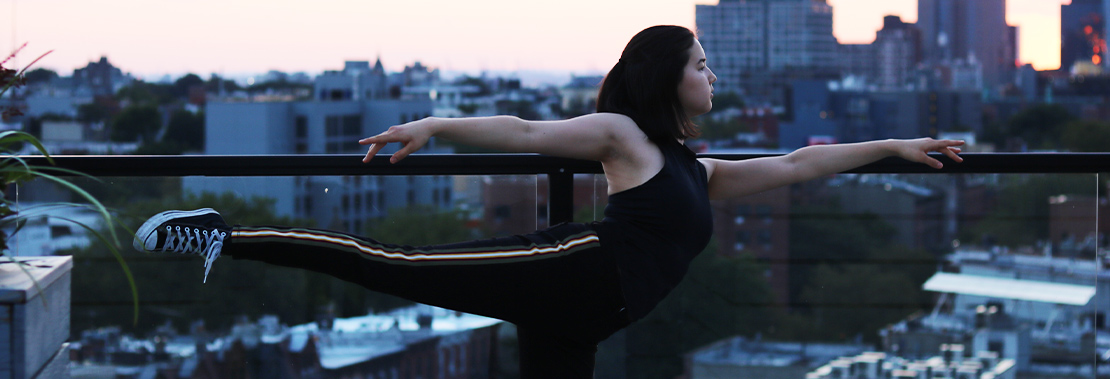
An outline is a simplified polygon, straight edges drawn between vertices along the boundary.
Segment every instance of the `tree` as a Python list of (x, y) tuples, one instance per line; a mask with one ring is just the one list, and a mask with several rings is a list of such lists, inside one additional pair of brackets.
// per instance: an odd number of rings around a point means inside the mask
[(1069, 122), (1063, 127), (1063, 131), (1060, 138), (1062, 147), (1068, 150), (1076, 152), (1105, 152), (1110, 151), (1110, 122), (1103, 122), (1087, 120)]
[(861, 262), (819, 265), (812, 273), (812, 277), (799, 298), (811, 308), (811, 334), (807, 339), (843, 340), (860, 335), (867, 341), (878, 342), (878, 330), (930, 305), (930, 295), (921, 289), (923, 284), (936, 270), (937, 259), (925, 251), (898, 247), (890, 247), (872, 251), (866, 261)]
[(814, 277), (814, 270), (822, 264), (838, 266), (845, 262), (857, 262), (865, 260), (873, 251), (882, 250), (889, 246), (896, 232), (893, 227), (874, 214), (852, 214), (845, 212), (838, 204), (817, 206), (796, 206), (791, 210), (790, 219), (789, 253), (791, 261), (789, 272), (789, 295), (791, 299), (799, 299), (804, 289), (811, 284), (810, 280)]
[(196, 86), (202, 86), (205, 84), (204, 80), (195, 74), (189, 73), (176, 80), (173, 84), (171, 94), (176, 98), (184, 98), (188, 96), (190, 88)]
[[(73, 286), (73, 334), (100, 326), (117, 325), (133, 332), (144, 333), (169, 320), (180, 330), (196, 319), (205, 320), (210, 329), (228, 328), (237, 316), (259, 317), (264, 314), (276, 314), (286, 323), (302, 323), (314, 320), (318, 309), (327, 304), (328, 297), (315, 295), (310, 291), (315, 288), (330, 288), (330, 285), (310, 285), (314, 283), (330, 283), (336, 279), (302, 270), (270, 266), (256, 262), (238, 261), (224, 257), (214, 264), (207, 284), (202, 283), (203, 269), (200, 257), (172, 254), (145, 254), (126, 248), (121, 250), (132, 271), (140, 297), (140, 317), (138, 325), (131, 325), (130, 290), (115, 261), (103, 247), (93, 246), (74, 253)], [(218, 195), (208, 193), (198, 196), (188, 196), (180, 200), (139, 200), (120, 208), (120, 217), (124, 224), (133, 227), (142, 223), (147, 217), (166, 209), (192, 209), (202, 207), (213, 207), (219, 210), (229, 223), (260, 224), (312, 225), (311, 221), (275, 216), (273, 209), (274, 200), (260, 198), (242, 199), (231, 194)], [(129, 235), (120, 229), (120, 235)]]
[(1053, 149), (1058, 147), (1063, 126), (1076, 118), (1063, 106), (1055, 104), (1039, 104), (1026, 109), (1013, 116), (1009, 122), (1010, 135), (1022, 138), (1030, 148), (1039, 149)]
[(121, 101), (128, 101), (132, 106), (141, 105), (149, 105), (153, 106), (169, 104), (175, 100), (173, 93), (172, 85), (165, 84), (149, 83), (138, 80), (135, 80), (127, 86), (122, 88), (117, 92), (116, 97)]
[(388, 243), (417, 246), (424, 245), (450, 243), (470, 240), (480, 235), (484, 235), (481, 230), (475, 230), (467, 227), (465, 213), (458, 211), (445, 211), (429, 206), (410, 206), (410, 207), (390, 209), (387, 217), (377, 221), (367, 228), (366, 235), (373, 236), (388, 236)]
[(481, 97), (491, 95), (492, 90), (487, 82), (482, 78), (464, 75), (455, 81), (455, 85), (463, 86), (470, 85), (478, 87), (479, 91), (477, 93), (466, 95), (468, 97)]
[(772, 297), (770, 287), (763, 275), (764, 267), (749, 255), (738, 257), (722, 257), (713, 253), (717, 249), (711, 245), (691, 263), (686, 278), (647, 317), (632, 324), (626, 331), (625, 359), (629, 360), (627, 376), (631, 378), (673, 378), (683, 373), (683, 355), (697, 348), (718, 340), (739, 335), (750, 335), (767, 330), (777, 318), (769, 307)]
[(83, 123), (98, 123), (109, 119), (111, 115), (111, 109), (98, 102), (93, 102), (79, 105), (77, 111), (77, 120)]
[(183, 150), (203, 151), (205, 144), (205, 116), (203, 112), (193, 113), (180, 108), (171, 114), (165, 135), (161, 138), (163, 143), (169, 143), (178, 145)]
[(745, 104), (742, 97), (738, 93), (731, 91), (726, 91), (715, 94), (713, 101), (713, 110), (723, 110), (731, 108), (736, 108), (741, 109), (745, 107)]
[(477, 111), (479, 107), (477, 104), (468, 103), (466, 104), (460, 104), (456, 107), (460, 112), (467, 116), (471, 116)]
[(709, 141), (724, 140), (732, 140), (740, 133), (748, 132), (752, 129), (747, 125), (737, 120), (727, 120), (719, 121), (715, 120), (710, 117), (702, 116), (697, 122), (701, 135), (697, 138)]
[(232, 92), (240, 90), (241, 88), (235, 81), (224, 79), (214, 74), (213, 74), (208, 81), (204, 83), (206, 91), (212, 93), (217, 93), (221, 91)]
[(988, 235), (999, 244), (1007, 246), (1029, 246), (1040, 240), (1049, 239), (1049, 197), (1072, 194), (1094, 194), (1099, 185), (1091, 175), (1058, 175), (1013, 175), (1003, 176), (1005, 180), (999, 193), (996, 209), (974, 227), (964, 239), (971, 241), (977, 241)]
[(525, 120), (540, 120), (540, 115), (535, 109), (533, 102), (525, 100), (518, 101), (508, 100), (502, 100), (495, 103), (499, 114), (514, 115)]
[(111, 127), (110, 140), (118, 142), (127, 142), (140, 141), (152, 143), (156, 141), (155, 136), (162, 126), (162, 119), (161, 112), (153, 105), (149, 104), (129, 107), (125, 109), (112, 120)]
[(43, 83), (48, 83), (58, 78), (58, 74), (52, 70), (42, 68), (38, 68), (27, 72), (24, 76), (28, 84)]

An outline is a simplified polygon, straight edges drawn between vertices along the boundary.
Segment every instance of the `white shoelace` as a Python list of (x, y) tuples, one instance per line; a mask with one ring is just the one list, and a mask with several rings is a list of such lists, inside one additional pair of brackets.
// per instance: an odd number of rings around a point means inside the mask
[(210, 233), (206, 230), (195, 228), (177, 226), (173, 227), (166, 225), (166, 239), (163, 245), (162, 251), (171, 251), (181, 253), (188, 253), (199, 254), (205, 257), (204, 265), (205, 269), (204, 281), (205, 283), (208, 275), (214, 262), (219, 256), (222, 249), (223, 241), (226, 236), (226, 232), (218, 232), (214, 230)]

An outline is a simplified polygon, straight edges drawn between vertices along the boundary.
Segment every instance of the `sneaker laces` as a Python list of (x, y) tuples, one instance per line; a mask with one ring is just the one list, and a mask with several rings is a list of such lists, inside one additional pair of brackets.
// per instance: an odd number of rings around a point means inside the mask
[(220, 232), (214, 229), (210, 232), (206, 229), (191, 227), (172, 226), (166, 225), (166, 239), (163, 245), (162, 251), (171, 251), (186, 254), (190, 253), (204, 256), (205, 260), (204, 264), (205, 270), (204, 283), (205, 282), (215, 260), (220, 256), (226, 232)]

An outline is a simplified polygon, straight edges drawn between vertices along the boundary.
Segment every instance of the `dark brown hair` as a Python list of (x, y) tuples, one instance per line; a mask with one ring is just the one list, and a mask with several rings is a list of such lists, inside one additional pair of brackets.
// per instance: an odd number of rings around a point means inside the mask
[(597, 112), (619, 113), (632, 118), (646, 135), (657, 145), (669, 140), (691, 138), (700, 134), (697, 127), (683, 109), (678, 94), (678, 86), (683, 76), (683, 70), (689, 59), (689, 50), (694, 43), (696, 35), (688, 29), (680, 26), (653, 26), (638, 33), (629, 41), (618, 62), (608, 73), (602, 83), (597, 102)]

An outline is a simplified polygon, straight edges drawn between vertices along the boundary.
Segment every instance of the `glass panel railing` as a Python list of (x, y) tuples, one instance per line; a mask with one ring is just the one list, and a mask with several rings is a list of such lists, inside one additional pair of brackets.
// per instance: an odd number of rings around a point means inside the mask
[[(1094, 255), (1104, 247), (1095, 239), (1098, 210), (1106, 205), (1098, 196), (1102, 183), (1095, 174), (969, 174), (955, 175), (843, 174), (734, 200), (714, 202), (715, 241), (691, 266), (685, 281), (651, 314), (599, 346), (598, 373), (604, 377), (781, 377), (785, 378), (828, 377), (864, 370), (869, 362), (878, 362), (874, 370), (902, 368), (959, 374), (960, 369), (1020, 373), (1019, 377), (1094, 377), (1094, 369), (1110, 346), (1104, 317), (1107, 290), (1098, 287), (1101, 263)], [(601, 185), (593, 197), (604, 203)]]
[[(1092, 378), (1110, 348), (1105, 317), (1108, 290), (1100, 279), (1105, 240), (1095, 238), (1107, 229), (1098, 215), (1107, 202), (1099, 197), (1105, 178), (1094, 174), (842, 174), (734, 200), (714, 202), (714, 240), (691, 266), (687, 278), (652, 314), (601, 344), (597, 358), (597, 378), (714, 377), (819, 377), (897, 364), (922, 370), (999, 370), (1009, 363), (1021, 376)], [(10, 243), (15, 254), (74, 254), (71, 326), (76, 360), (123, 366), (143, 355), (109, 353), (109, 345), (121, 351), (158, 353), (149, 356), (184, 365), (198, 354), (198, 341), (209, 352), (260, 354), (259, 346), (278, 346), (304, 355), (309, 325), (343, 324), (344, 334), (315, 335), (318, 358), (385, 339), (396, 342), (419, 330), (417, 312), (383, 315), (409, 303), (314, 273), (225, 258), (217, 261), (204, 285), (202, 260), (187, 256), (139, 254), (126, 245), (122, 253), (136, 281), (140, 300), (139, 322), (133, 325), (130, 289), (117, 259), (62, 218), (97, 224), (95, 214), (71, 209), (53, 221), (30, 221)], [(233, 223), (311, 226), (389, 238), (390, 242), (421, 244), (528, 232), (547, 225), (546, 177), (542, 175), (494, 176), (129, 177), (74, 180), (113, 209), (131, 229), (158, 210), (214, 207)], [(449, 350), (408, 345), (406, 359), (444, 362), (410, 367), (474, 368), (474, 358), (497, 342), (500, 360), (487, 368), (510, 378), (515, 370), (515, 347), (511, 325), (502, 325)], [(580, 173), (574, 180), (575, 221), (601, 220), (606, 198), (604, 176)], [(54, 201), (77, 201), (57, 189), (32, 182), (17, 188), (20, 207)], [(372, 334), (359, 327), (380, 325)], [(434, 320), (458, 315), (436, 313)], [(397, 335), (384, 334), (396, 324)]]
[[(688, 278), (651, 318), (661, 318), (655, 325), (683, 324), (673, 332), (685, 347), (672, 349), (683, 354), (682, 372), (727, 377), (780, 374), (784, 377), (834, 377), (861, 370), (890, 370), (948, 372), (1006, 370), (1047, 377), (1093, 377), (1093, 357), (1107, 351), (1097, 336), (1106, 336), (1102, 295), (1107, 291), (1095, 291), (1099, 273), (1096, 236), (1099, 178), (1094, 174), (1010, 175), (988, 174), (942, 175), (843, 174), (716, 205), (716, 244), (693, 265)], [(668, 370), (677, 371), (680, 362), (672, 357)]]
[[(227, 354), (260, 354), (259, 346), (312, 355), (323, 365), (316, 370), (367, 370), (385, 360), (424, 359), (431, 353), (445, 372), (515, 371), (515, 335), (512, 326), (495, 320), (415, 307), (407, 300), (374, 292), (336, 278), (312, 272), (223, 257), (215, 262), (205, 284), (203, 259), (186, 255), (140, 253), (131, 248), (129, 232), (117, 227), (123, 243), (119, 251), (133, 277), (139, 300), (138, 321), (133, 323), (132, 289), (122, 266), (109, 249), (68, 219), (82, 222), (96, 230), (107, 230), (103, 221), (84, 208), (49, 210), (50, 218), (35, 219), (17, 233), (11, 245), (14, 255), (72, 255), (71, 349), (83, 375), (94, 367), (138, 369), (149, 363), (192, 370), (205, 359), (215, 359), (220, 369), (265, 370), (263, 363), (236, 368), (222, 357)], [(538, 198), (541, 175), (458, 176), (358, 176), (126, 178), (71, 179), (106, 204), (131, 232), (150, 216), (167, 209), (214, 208), (231, 224), (314, 227), (369, 236), (391, 243), (417, 245), (443, 243), (530, 232), (546, 224), (547, 205)], [(19, 207), (28, 207), (53, 202), (79, 202), (64, 191), (36, 181), (18, 187)], [(427, 374), (427, 365), (420, 364), (396, 372), (397, 377)], [(500, 352), (504, 361), (489, 368), (491, 352)], [(429, 333), (419, 325), (425, 315), (432, 316)], [(313, 340), (315, 350), (305, 350), (305, 337)], [(328, 325), (334, 333), (317, 333)], [(365, 355), (361, 361), (350, 355)]]

